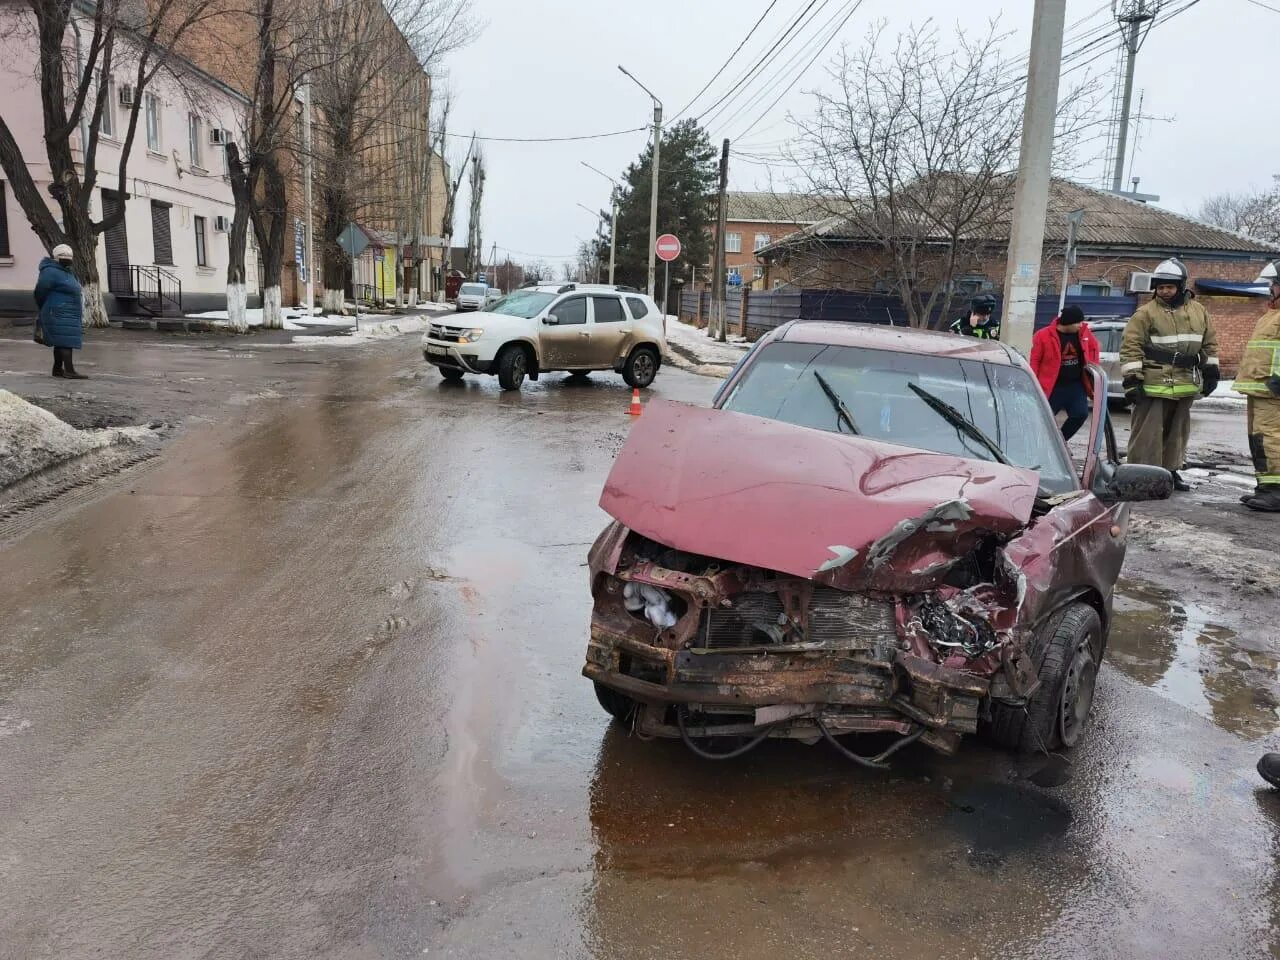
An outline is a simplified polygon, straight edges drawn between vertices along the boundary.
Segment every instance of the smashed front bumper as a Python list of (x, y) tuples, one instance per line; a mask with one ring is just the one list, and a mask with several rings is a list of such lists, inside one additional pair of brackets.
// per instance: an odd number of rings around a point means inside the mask
[[(632, 699), (638, 706), (632, 721), (640, 734), (673, 737), (686, 733), (698, 737), (778, 737), (814, 741), (826, 734), (877, 733), (918, 734), (920, 741), (944, 753), (954, 752), (962, 735), (976, 732), (985, 701), (991, 694), (1012, 695), (1003, 674), (1003, 654), (995, 649), (964, 670), (946, 663), (922, 640), (914, 599), (844, 592), (808, 581), (735, 566), (709, 576), (689, 574), (642, 561), (625, 570), (596, 577), (594, 613), (583, 675)], [(628, 582), (661, 588), (674, 604), (670, 617), (656, 625), (628, 608), (623, 594)]]

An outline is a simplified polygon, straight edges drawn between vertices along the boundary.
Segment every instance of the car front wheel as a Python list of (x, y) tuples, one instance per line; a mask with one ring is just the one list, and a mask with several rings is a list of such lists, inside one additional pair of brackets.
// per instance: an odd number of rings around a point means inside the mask
[(1040, 685), (1024, 708), (997, 703), (992, 704), (992, 718), (987, 735), (1003, 746), (1025, 752), (1048, 751), (1078, 744), (1086, 730), (1092, 706), (1102, 647), (1102, 624), (1096, 609), (1084, 603), (1076, 603), (1047, 628), (1051, 631), (1039, 675)]
[(528, 372), (528, 356), (523, 348), (513, 345), (505, 348), (498, 358), (497, 363), (497, 371), (499, 383), (501, 388), (508, 391), (519, 390)]
[(637, 705), (635, 701), (623, 694), (611, 688), (596, 682), (594, 686), (597, 699), (603, 709), (617, 721), (624, 724), (630, 721), (636, 709)]
[(658, 353), (653, 347), (643, 346), (635, 349), (625, 362), (622, 372), (624, 380), (628, 386), (635, 388), (648, 388), (655, 378), (660, 364)]

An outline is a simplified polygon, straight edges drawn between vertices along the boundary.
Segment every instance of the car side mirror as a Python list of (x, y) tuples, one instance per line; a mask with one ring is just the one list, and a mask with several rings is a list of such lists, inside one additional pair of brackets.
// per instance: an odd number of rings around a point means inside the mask
[(1139, 502), (1169, 499), (1173, 492), (1173, 478), (1170, 472), (1160, 467), (1137, 464), (1117, 464), (1098, 470), (1092, 491), (1103, 503)]
[(558, 317), (554, 314), (550, 314), (544, 318), (543, 323), (547, 325), (558, 325), (559, 321)]

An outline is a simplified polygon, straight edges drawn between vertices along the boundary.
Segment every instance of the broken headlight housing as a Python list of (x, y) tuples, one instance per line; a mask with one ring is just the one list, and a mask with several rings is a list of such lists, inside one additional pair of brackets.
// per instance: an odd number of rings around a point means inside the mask
[(999, 640), (991, 624), (976, 616), (956, 611), (946, 604), (935, 600), (929, 600), (920, 605), (917, 614), (920, 624), (932, 645), (944, 655), (957, 650), (970, 658), (981, 656), (999, 644)]
[(624, 605), (629, 612), (642, 616), (660, 630), (672, 628), (679, 619), (673, 598), (666, 590), (646, 584), (631, 581), (626, 583), (623, 590)]

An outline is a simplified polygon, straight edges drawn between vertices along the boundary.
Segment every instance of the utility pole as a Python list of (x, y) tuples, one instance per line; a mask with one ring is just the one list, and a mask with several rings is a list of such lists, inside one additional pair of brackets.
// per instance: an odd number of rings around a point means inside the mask
[(728, 138), (722, 141), (722, 154), (720, 159), (716, 241), (712, 283), (712, 324), (715, 329), (715, 338), (721, 342), (726, 342), (725, 323), (725, 300), (727, 280), (725, 266), (725, 256), (726, 204), (730, 142)]
[[(615, 284), (616, 238), (617, 216), (616, 191), (611, 190), (611, 226), (609, 272), (609, 285)], [(616, 187), (621, 188), (619, 182), (607, 174), (584, 161), (580, 161), (581, 165), (599, 174), (607, 179)]]
[(315, 266), (313, 244), (314, 231), (313, 224), (312, 178), (313, 174), (312, 139), (312, 119), (310, 82), (303, 84), (304, 98), (302, 137), (303, 135), (304, 192), (305, 222), (304, 252), (306, 271), (305, 295), (307, 311), (310, 315), (314, 305), (314, 286)]
[(1113, 12), (1123, 31), (1126, 56), (1124, 86), (1117, 123), (1116, 144), (1112, 180), (1112, 190), (1119, 193), (1122, 189), (1124, 166), (1127, 145), (1131, 103), (1137, 54), (1141, 44), (1140, 34), (1145, 37), (1141, 26), (1154, 20), (1160, 5), (1160, 0), (1153, 0), (1150, 7), (1146, 0), (1128, 0), (1121, 12), (1115, 13), (1116, 6), (1113, 0)]
[(1034, 326), (1050, 181), (1051, 164), (1065, 16), (1065, 0), (1035, 0), (1021, 147), (1012, 214), (1003, 303), (1002, 339), (1015, 349), (1029, 356)]
[(663, 106), (660, 100), (626, 69), (619, 64), (619, 70), (635, 82), (652, 99), (654, 106), (654, 129), (653, 136), (652, 169), (647, 287), (647, 293), (650, 298), (654, 297), (656, 286), (656, 249), (661, 137), (662, 131)]
[(494, 241), (491, 246), (490, 269), (492, 273), (492, 277), (488, 279), (488, 286), (496, 286), (497, 276), (496, 245)]
[(1084, 217), (1086, 211), (1082, 209), (1077, 209), (1067, 216), (1068, 234), (1065, 251), (1063, 273), (1058, 308), (1058, 315), (1060, 316), (1065, 306), (1070, 270), (1076, 263), (1076, 246), (1079, 227)]

